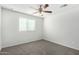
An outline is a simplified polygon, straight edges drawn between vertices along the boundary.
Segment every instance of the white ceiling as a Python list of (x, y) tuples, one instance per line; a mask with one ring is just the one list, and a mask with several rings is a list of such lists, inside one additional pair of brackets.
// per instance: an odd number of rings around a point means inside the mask
[[(36, 10), (39, 6), (39, 4), (2, 4), (1, 6), (5, 7), (6, 8), (18, 11), (29, 14), (41, 17), (39, 14), (32, 14), (37, 11), (33, 8), (36, 8)], [(68, 6), (61, 8), (61, 5), (63, 4), (50, 4), (48, 8), (46, 9), (48, 10), (52, 10), (54, 12), (51, 14), (55, 14), (68, 11), (69, 10), (76, 9), (74, 8), (79, 8), (79, 4), (68, 4)], [(50, 15), (48, 14), (44, 13), (46, 14), (43, 15)]]

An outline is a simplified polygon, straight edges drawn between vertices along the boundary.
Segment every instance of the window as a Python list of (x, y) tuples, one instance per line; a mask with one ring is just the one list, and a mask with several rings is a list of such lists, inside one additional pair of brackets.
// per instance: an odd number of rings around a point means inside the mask
[(20, 17), (19, 20), (19, 31), (35, 31), (35, 20), (28, 19), (26, 18)]

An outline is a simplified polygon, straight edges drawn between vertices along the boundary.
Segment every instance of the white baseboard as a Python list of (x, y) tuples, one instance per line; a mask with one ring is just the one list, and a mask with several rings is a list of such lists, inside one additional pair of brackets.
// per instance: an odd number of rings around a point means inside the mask
[(65, 44), (53, 41), (49, 39), (43, 39), (53, 43), (55, 43), (59, 45), (67, 47), (72, 49), (77, 50), (79, 51), (79, 48), (72, 47)]
[(13, 44), (2, 46), (2, 48), (5, 48), (14, 46), (22, 44), (29, 43), (35, 41), (40, 40), (42, 39), (35, 39), (37, 40), (32, 40), (24, 42), (20, 42), (15, 44)]

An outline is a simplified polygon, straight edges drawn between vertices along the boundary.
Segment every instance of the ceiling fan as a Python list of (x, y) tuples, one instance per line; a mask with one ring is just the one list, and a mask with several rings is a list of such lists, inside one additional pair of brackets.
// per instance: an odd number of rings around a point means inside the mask
[(46, 10), (49, 6), (49, 4), (48, 4), (41, 5), (43, 4), (39, 5), (40, 6), (36, 9), (37, 8), (32, 8), (38, 10), (32, 14), (36, 14), (39, 13), (42, 17), (43, 15), (43, 13), (52, 13), (52, 11)]

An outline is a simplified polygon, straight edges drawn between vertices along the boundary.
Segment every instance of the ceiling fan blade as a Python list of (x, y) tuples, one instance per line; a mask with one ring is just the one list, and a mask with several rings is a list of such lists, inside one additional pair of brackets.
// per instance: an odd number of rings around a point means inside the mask
[(50, 6), (47, 4), (45, 4), (44, 9), (45, 9)]
[(52, 11), (44, 11), (42, 12), (48, 13), (52, 13)]
[(40, 4), (38, 9), (44, 8), (43, 7), (42, 3), (41, 6)]

